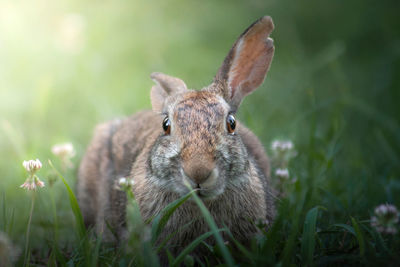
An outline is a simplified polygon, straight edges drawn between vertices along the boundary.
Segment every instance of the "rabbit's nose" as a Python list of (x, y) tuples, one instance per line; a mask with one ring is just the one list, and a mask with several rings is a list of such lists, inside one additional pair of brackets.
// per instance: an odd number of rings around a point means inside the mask
[(187, 162), (185, 162), (183, 167), (185, 174), (195, 183), (200, 185), (206, 182), (213, 175), (211, 175), (215, 166), (215, 164), (211, 162), (206, 163), (196, 162), (194, 160)]

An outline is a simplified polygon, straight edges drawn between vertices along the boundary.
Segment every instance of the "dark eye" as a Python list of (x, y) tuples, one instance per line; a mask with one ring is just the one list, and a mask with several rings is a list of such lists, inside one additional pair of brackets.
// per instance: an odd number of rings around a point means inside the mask
[(170, 133), (171, 124), (169, 118), (167, 117), (165, 117), (163, 121), (163, 125), (162, 123), (163, 129), (166, 135), (169, 135)]
[(235, 129), (236, 125), (235, 117), (232, 115), (230, 113), (227, 117), (226, 124), (227, 122), (227, 128), (229, 133), (233, 134)]

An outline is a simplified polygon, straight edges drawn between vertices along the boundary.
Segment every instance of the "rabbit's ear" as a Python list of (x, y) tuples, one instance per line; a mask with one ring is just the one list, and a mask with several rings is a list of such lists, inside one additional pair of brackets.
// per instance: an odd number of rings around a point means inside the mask
[(274, 53), (274, 48), (273, 41), (269, 36), (275, 27), (270, 16), (264, 16), (247, 28), (236, 41), (226, 57), (213, 82), (218, 83), (217, 90), (233, 108), (237, 108), (244, 97), (253, 91), (262, 84), (271, 63)]
[(153, 110), (157, 112), (161, 112), (162, 110), (165, 99), (167, 96), (182, 92), (187, 90), (187, 86), (181, 79), (167, 75), (162, 73), (155, 72), (151, 74), (151, 79), (157, 83), (157, 84), (152, 87), (151, 92), (151, 101)]

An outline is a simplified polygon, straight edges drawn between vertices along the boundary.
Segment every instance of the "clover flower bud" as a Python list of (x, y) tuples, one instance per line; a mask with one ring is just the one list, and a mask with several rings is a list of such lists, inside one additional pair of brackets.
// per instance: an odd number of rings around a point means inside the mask
[(19, 187), (28, 190), (36, 190), (37, 187), (41, 188), (45, 186), (45, 183), (39, 179), (35, 174), (33, 177), (28, 177), (27, 180)]

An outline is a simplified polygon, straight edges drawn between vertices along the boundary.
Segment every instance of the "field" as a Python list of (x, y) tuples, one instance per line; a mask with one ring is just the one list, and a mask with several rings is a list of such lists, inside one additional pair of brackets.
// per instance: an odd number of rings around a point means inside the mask
[[(0, 264), (22, 266), (158, 266), (153, 240), (158, 226), (161, 230), (163, 225), (143, 225), (131, 195), (129, 209), (131, 240), (123, 247), (115, 248), (103, 243), (85, 230), (74, 198), (78, 167), (96, 124), (117, 117), (123, 117), (150, 107), (151, 72), (158, 71), (182, 78), (190, 88), (200, 89), (210, 83), (226, 54), (237, 37), (247, 26), (263, 15), (269, 15), (274, 19), (275, 29), (272, 34), (276, 49), (270, 71), (263, 85), (242, 103), (237, 117), (259, 137), (272, 159), (273, 183), (283, 192), (277, 201), (278, 215), (272, 228), (253, 242), (253, 246), (231, 253), (234, 241), (211, 248), (214, 260), (226, 265), (330, 266), (345, 265), (396, 266), (400, 261), (400, 226), (395, 215), (391, 225), (387, 219), (380, 229), (371, 221), (377, 206), (388, 203), (400, 209), (400, 26), (398, 1), (273, 1), (249, 0), (200, 1), (120, 1), (9, 1), (0, 1)], [(25, 160), (38, 158), (44, 164), (37, 174), (46, 186), (31, 192), (20, 188), (28, 175), (21, 163)], [(290, 140), (294, 145), (292, 157), (283, 163), (276, 158), (271, 144), (277, 140)], [(76, 151), (71, 165), (53, 154), (52, 147), (61, 143), (71, 143)], [(189, 254), (189, 247), (185, 254), (171, 256), (171, 264), (192, 266), (195, 260)], [(274, 175), (280, 163), (288, 168), (290, 178), (286, 180)], [(205, 210), (204, 215), (210, 222), (210, 236), (218, 234)], [(390, 225), (393, 233), (385, 232)], [(200, 239), (197, 245), (205, 246)]]

